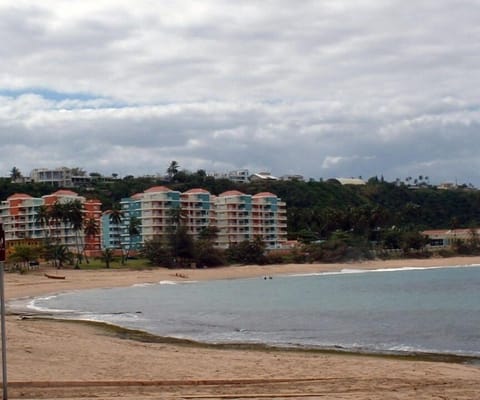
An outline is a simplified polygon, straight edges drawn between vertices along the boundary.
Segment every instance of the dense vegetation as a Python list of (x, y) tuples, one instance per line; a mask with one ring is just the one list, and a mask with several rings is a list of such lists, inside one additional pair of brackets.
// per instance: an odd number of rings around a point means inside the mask
[[(87, 198), (97, 198), (101, 200), (105, 210), (117, 205), (122, 198), (144, 190), (154, 185), (164, 185), (182, 192), (195, 187), (201, 187), (216, 195), (227, 190), (236, 189), (249, 194), (253, 194), (263, 191), (273, 192), (287, 203), (289, 236), (294, 239), (299, 235), (310, 234), (318, 238), (325, 238), (337, 230), (365, 232), (376, 227), (396, 227), (420, 230), (430, 228), (472, 227), (480, 225), (480, 191), (463, 188), (452, 190), (439, 190), (431, 186), (420, 186), (413, 189), (404, 184), (397, 184), (385, 182), (372, 177), (365, 186), (344, 186), (330, 182), (312, 181), (308, 182), (296, 181), (263, 181), (246, 184), (237, 184), (225, 179), (216, 179), (206, 176), (202, 170), (190, 175), (182, 171), (175, 174), (170, 182), (155, 177), (137, 177), (129, 176), (109, 182), (94, 181), (88, 187), (73, 189)], [(54, 189), (49, 185), (30, 183), (11, 183), (10, 178), (0, 178), (0, 197), (2, 201), (15, 192), (23, 192), (36, 197), (51, 193)]]

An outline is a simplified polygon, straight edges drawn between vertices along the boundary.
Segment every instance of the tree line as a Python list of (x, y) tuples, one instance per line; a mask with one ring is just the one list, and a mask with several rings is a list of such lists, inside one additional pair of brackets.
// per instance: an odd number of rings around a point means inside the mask
[[(225, 179), (216, 179), (207, 175), (202, 169), (194, 173), (180, 171), (177, 164), (171, 164), (166, 177), (127, 177), (106, 182), (93, 180), (87, 187), (73, 189), (87, 198), (98, 198), (102, 203), (103, 210), (119, 208), (120, 200), (156, 185), (164, 185), (181, 192), (198, 187), (204, 188), (214, 195), (233, 189), (249, 194), (267, 191), (274, 193), (287, 203), (288, 238), (313, 246), (323, 242), (323, 252), (331, 254), (347, 249), (371, 248), (373, 243), (377, 249), (415, 249), (424, 247), (424, 238), (418, 233), (426, 229), (470, 228), (480, 226), (480, 191), (465, 186), (451, 190), (439, 190), (422, 179), (422, 185), (413, 188), (401, 182), (389, 182), (373, 177), (365, 185), (351, 186), (325, 181), (258, 181), (240, 185)], [(55, 188), (49, 185), (30, 183), (16, 183), (6, 177), (0, 180), (0, 197), (4, 199), (16, 192), (23, 192), (36, 197), (51, 193)], [(312, 249), (306, 252), (312, 257), (319, 252)], [(163, 244), (163, 248), (170, 250), (176, 246)], [(208, 249), (204, 253), (211, 251), (205, 243), (200, 243)]]
[[(187, 173), (183, 171), (171, 172), (171, 178), (137, 177), (130, 176), (108, 182), (93, 181), (87, 186), (73, 189), (85, 198), (98, 198), (102, 203), (103, 211), (118, 207), (121, 199), (143, 191), (154, 185), (166, 185), (172, 189), (183, 192), (192, 188), (201, 187), (216, 195), (228, 190), (236, 189), (248, 194), (253, 194), (263, 191), (271, 191), (287, 203), (288, 234), (291, 239), (307, 234), (323, 239), (339, 229), (365, 232), (375, 227), (395, 227), (421, 230), (431, 228), (471, 227), (480, 225), (480, 191), (464, 189), (450, 190), (439, 190), (431, 186), (422, 186), (415, 190), (410, 189), (407, 185), (388, 182), (372, 177), (365, 186), (345, 186), (325, 181), (259, 181), (246, 184), (237, 184), (225, 179), (216, 179), (206, 175), (204, 171), (200, 170), (194, 173)], [(4, 200), (15, 192), (23, 192), (38, 198), (55, 190), (51, 185), (32, 183), (14, 183), (8, 178), (0, 178), (0, 198)]]

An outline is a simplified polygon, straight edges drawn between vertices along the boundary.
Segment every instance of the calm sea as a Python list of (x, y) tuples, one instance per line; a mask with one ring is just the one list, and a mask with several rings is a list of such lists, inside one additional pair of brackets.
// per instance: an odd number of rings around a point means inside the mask
[(125, 327), (142, 330), (161, 336), (192, 339), (196, 341), (214, 343), (259, 343), (280, 346), (299, 346), (307, 348), (338, 348), (376, 352), (419, 352), (480, 356), (480, 266), (433, 269), (417, 269), (390, 271), (360, 272), (352, 270), (336, 273), (301, 276), (282, 276), (267, 280), (263, 278), (180, 283), (166, 282), (122, 288), (80, 291), (33, 299), (30, 304), (34, 309), (58, 313), (72, 318), (103, 321)]

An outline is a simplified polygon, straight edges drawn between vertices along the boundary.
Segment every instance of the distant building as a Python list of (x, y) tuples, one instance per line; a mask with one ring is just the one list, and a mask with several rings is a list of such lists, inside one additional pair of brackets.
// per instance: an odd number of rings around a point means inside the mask
[(291, 175), (284, 175), (280, 177), (281, 180), (286, 181), (303, 181), (305, 180), (303, 176), (298, 174), (293, 174)]
[(456, 184), (452, 182), (446, 182), (439, 184), (437, 187), (437, 189), (442, 190), (453, 190), (458, 188), (457, 184)]
[(7, 261), (11, 255), (15, 252), (15, 247), (20, 246), (38, 247), (42, 245), (43, 241), (43, 240), (39, 239), (26, 238), (22, 239), (11, 239), (5, 242), (6, 257)]
[(260, 173), (255, 173), (251, 175), (250, 176), (250, 181), (254, 182), (255, 181), (275, 180), (275, 181), (279, 180), (279, 178), (272, 175), (271, 174), (270, 172), (258, 172)]
[(357, 178), (332, 178), (327, 180), (327, 182), (340, 184), (343, 185), (366, 185), (366, 183), (363, 179)]
[(240, 169), (242, 170), (229, 171), (227, 174), (227, 179), (228, 179), (236, 183), (248, 183), (249, 181), (249, 173), (248, 169)]
[(250, 174), (248, 169), (241, 169), (239, 170), (235, 170), (224, 173), (213, 172), (209, 172), (208, 176), (214, 177), (216, 179), (227, 179), (233, 182), (238, 183), (247, 183), (257, 181), (273, 180), (275, 181), (279, 180), (290, 181), (304, 181), (304, 177), (298, 174), (284, 175), (280, 178), (272, 175), (270, 172), (261, 172)]
[(55, 187), (59, 187), (69, 188), (83, 185), (90, 182), (91, 178), (84, 173), (86, 172), (78, 168), (59, 167), (54, 169), (44, 168), (37, 168), (32, 170), (30, 174), (30, 179), (32, 182), (49, 184)]
[(232, 181), (236, 183), (248, 183), (249, 181), (250, 174), (248, 169), (240, 169), (222, 173), (216, 172), (211, 172), (206, 175), (211, 176), (217, 179), (227, 179)]
[(474, 235), (480, 238), (480, 229), (439, 229), (435, 230), (428, 230), (421, 232), (421, 233), (428, 238), (429, 242), (428, 247), (432, 249), (438, 249), (452, 246), (455, 242), (460, 241), (464, 242), (468, 241), (472, 239)]

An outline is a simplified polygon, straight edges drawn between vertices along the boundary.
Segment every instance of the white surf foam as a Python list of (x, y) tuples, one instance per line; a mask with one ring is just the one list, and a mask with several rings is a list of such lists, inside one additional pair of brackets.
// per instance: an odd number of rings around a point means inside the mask
[(38, 297), (30, 300), (26, 305), (26, 308), (32, 310), (39, 312), (59, 313), (63, 313), (74, 312), (74, 310), (64, 309), (59, 309), (44, 307), (38, 305), (38, 302), (44, 301), (48, 301), (57, 297), (57, 295), (52, 295), (50, 296)]
[(153, 283), (136, 283), (138, 284), (133, 284), (132, 287), (145, 287), (152, 286), (155, 284)]
[(317, 276), (339, 275), (348, 274), (374, 273), (377, 272), (397, 272), (401, 271), (422, 270), (445, 269), (457, 268), (461, 268), (480, 267), (480, 264), (470, 264), (464, 265), (458, 264), (460, 265), (440, 266), (414, 267), (406, 267), (388, 268), (366, 269), (345, 268), (338, 271), (317, 272), (307, 273), (289, 274), (284, 276), (298, 277)]

